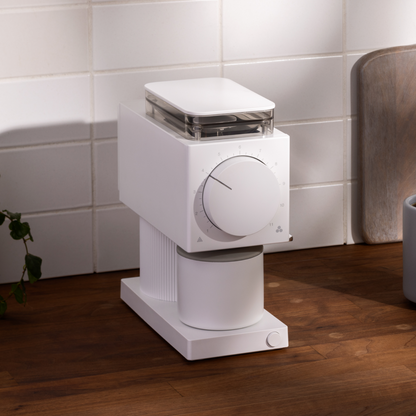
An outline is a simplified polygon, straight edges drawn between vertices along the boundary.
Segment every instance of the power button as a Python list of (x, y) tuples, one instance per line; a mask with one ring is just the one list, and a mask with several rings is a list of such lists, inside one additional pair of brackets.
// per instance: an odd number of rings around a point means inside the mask
[(277, 332), (275, 331), (268, 334), (266, 341), (269, 347), (278, 347), (280, 343), (281, 339), (280, 334)]

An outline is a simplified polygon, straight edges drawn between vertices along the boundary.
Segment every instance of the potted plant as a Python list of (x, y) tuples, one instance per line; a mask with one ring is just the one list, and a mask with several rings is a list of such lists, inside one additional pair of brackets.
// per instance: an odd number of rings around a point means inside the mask
[[(9, 220), (10, 235), (15, 240), (22, 240), (26, 249), (25, 261), (21, 277), (17, 283), (12, 284), (11, 290), (7, 297), (14, 296), (17, 302), (24, 305), (26, 304), (27, 297), (24, 278), (27, 271), (29, 283), (33, 284), (41, 278), (41, 267), (42, 259), (30, 253), (28, 249), (28, 242), (33, 240), (29, 224), (26, 222), (21, 222), (21, 213), (13, 213), (7, 210), (0, 211), (0, 227), (6, 220)], [(7, 300), (0, 295), (0, 318), (4, 315), (7, 309)]]

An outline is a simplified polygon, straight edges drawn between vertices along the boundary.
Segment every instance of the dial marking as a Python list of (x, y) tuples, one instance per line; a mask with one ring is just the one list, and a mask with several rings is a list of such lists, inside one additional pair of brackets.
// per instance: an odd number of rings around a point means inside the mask
[(231, 190), (233, 189), (221, 181), (214, 177), (210, 175), (208, 176), (210, 177), (218, 182), (227, 188)]

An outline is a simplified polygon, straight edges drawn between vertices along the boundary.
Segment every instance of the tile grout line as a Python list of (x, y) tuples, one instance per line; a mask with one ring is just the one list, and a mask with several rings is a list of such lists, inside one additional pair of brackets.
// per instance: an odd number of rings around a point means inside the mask
[[(73, 213), (80, 212), (92, 211), (93, 208), (92, 205), (87, 205), (85, 206), (76, 207), (68, 208), (57, 208), (49, 210), (43, 211), (22, 212), (22, 217), (33, 217), (54, 215), (63, 214), (69, 214)], [(103, 205), (96, 206), (96, 211), (106, 211), (116, 209), (123, 209), (127, 207), (123, 204), (119, 202), (117, 203), (111, 203)]]
[(58, 5), (60, 4), (52, 5), (54, 4), (46, 5), (24, 6), (7, 7), (0, 8), (0, 14), (8, 14), (31, 13), (35, 13), (49, 11), (72, 10), (80, 9), (84, 9), (88, 6), (86, 2), (78, 2), (80, 3), (70, 4), (71, 3), (66, 4)]
[(290, 190), (299, 190), (317, 188), (331, 187), (338, 186), (344, 186), (344, 182), (342, 181), (335, 181), (331, 182), (322, 182), (314, 183), (302, 184), (292, 185), (290, 186)]
[[(23, 144), (19, 145), (9, 146), (0, 147), (0, 153), (4, 153), (20, 151), (39, 149), (46, 148), (51, 148), (68, 147), (78, 145), (84, 145), (92, 143), (90, 138), (84, 138), (82, 139), (75, 139), (77, 140), (71, 139), (65, 140), (58, 142), (51, 142), (28, 144)], [(112, 140), (110, 139), (101, 139), (104, 140)]]
[[(149, 72), (166, 71), (178, 69), (187, 69), (204, 67), (227, 66), (248, 65), (270, 63), (276, 63), (290, 61), (312, 60), (317, 59), (324, 59), (341, 57), (345, 54), (350, 54), (355, 55), (368, 53), (373, 51), (374, 49), (357, 51), (347, 51), (324, 54), (311, 54), (287, 56), (278, 56), (266, 58), (250, 59), (230, 61), (225, 61), (221, 56), (220, 61), (200, 62), (186, 63), (170, 65), (122, 68), (104, 69), (94, 70), (94, 74), (99, 75), (117, 75), (135, 73)], [(45, 79), (50, 79), (80, 76), (87, 76), (91, 71), (76, 71), (72, 72), (50, 73), (31, 75), (24, 75), (12, 77), (0, 77), (0, 84), (19, 81), (33, 81)], [(220, 54), (224, 53), (220, 50)]]
[(224, 77), (224, 41), (223, 43), (224, 38), (223, 17), (223, 0), (218, 0), (219, 12), (219, 59), (220, 77)]
[[(88, 7), (91, 2), (90, 0), (79, 1), (79, 2), (71, 4), (72, 3), (60, 4), (42, 4), (30, 6), (31, 5), (14, 6), (10, 6), (0, 7), (0, 14), (22, 13), (33, 12), (53, 11), (57, 10), (74, 9), (79, 9)], [(125, 5), (149, 3), (149, 0), (114, 0), (112, 1), (95, 1), (93, 6), (110, 6)], [(174, 3), (178, 2), (191, 2), (194, 0), (150, 0), (150, 2), (155, 3), (166, 3), (170, 2)]]
[(348, 205), (349, 201), (348, 196), (347, 173), (348, 153), (348, 143), (347, 116), (348, 112), (347, 105), (348, 102), (347, 97), (348, 92), (347, 89), (348, 84), (347, 79), (348, 75), (347, 46), (347, 32), (346, 27), (347, 21), (346, 0), (342, 0), (342, 51), (343, 67), (342, 71), (343, 83), (343, 236), (344, 244), (348, 244)]
[(97, 242), (98, 238), (96, 204), (96, 179), (96, 151), (94, 143), (95, 131), (95, 108), (94, 85), (94, 72), (93, 49), (93, 9), (92, 0), (88, 0), (88, 43), (89, 41), (88, 50), (88, 58), (90, 90), (90, 134), (91, 156), (91, 181), (92, 203), (92, 264), (94, 273), (98, 270), (98, 253)]

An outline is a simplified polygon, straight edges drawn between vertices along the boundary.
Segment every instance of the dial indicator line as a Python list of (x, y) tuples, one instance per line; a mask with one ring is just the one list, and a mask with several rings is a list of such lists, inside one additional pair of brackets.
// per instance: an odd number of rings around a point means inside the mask
[(227, 188), (231, 190), (233, 189), (221, 181), (214, 177), (210, 175), (209, 175), (210, 177), (218, 182)]

